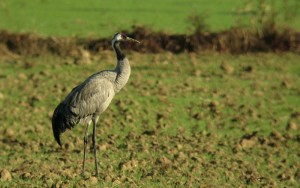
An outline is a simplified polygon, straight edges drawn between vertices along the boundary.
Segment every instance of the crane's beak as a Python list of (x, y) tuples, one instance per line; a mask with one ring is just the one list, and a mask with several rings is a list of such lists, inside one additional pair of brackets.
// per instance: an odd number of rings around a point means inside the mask
[(140, 42), (138, 40), (128, 37), (127, 36), (126, 40), (135, 42), (140, 44)]

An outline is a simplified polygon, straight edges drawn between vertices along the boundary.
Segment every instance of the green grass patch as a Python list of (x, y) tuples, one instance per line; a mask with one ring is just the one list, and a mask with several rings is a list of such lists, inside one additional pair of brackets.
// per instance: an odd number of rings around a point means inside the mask
[[(112, 34), (124, 29), (130, 29), (132, 25), (145, 25), (157, 31), (164, 31), (174, 33), (182, 33), (191, 32), (192, 26), (188, 18), (194, 15), (200, 15), (201, 21), (207, 23), (208, 30), (215, 31), (225, 30), (235, 26), (248, 26), (254, 23), (260, 23), (259, 19), (276, 19), (275, 21), (281, 25), (287, 26), (299, 29), (300, 27), (298, 5), (297, 0), (281, 1), (272, 2), (268, 1), (258, 1), (254, 0), (246, 3), (238, 0), (228, 1), (219, 0), (211, 1), (189, 0), (185, 2), (168, 0), (161, 1), (155, 0), (144, 2), (133, 0), (124, 2), (116, 1), (96, 1), (98, 0), (83, 1), (33, 0), (24, 2), (20, 0), (0, 0), (0, 28), (15, 32), (32, 32), (49, 36), (93, 36), (110, 37)], [(277, 15), (270, 15), (274, 13)]]

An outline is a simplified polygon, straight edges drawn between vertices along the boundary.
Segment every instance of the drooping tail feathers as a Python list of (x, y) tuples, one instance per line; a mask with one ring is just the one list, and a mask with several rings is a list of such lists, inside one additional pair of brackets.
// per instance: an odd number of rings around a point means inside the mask
[(70, 129), (72, 128), (77, 124), (76, 117), (73, 116), (75, 115), (71, 113), (67, 105), (63, 102), (61, 102), (57, 107), (54, 112), (52, 118), (52, 128), (54, 137), (57, 142), (61, 147), (62, 145), (60, 139), (60, 134), (66, 131), (66, 129)]

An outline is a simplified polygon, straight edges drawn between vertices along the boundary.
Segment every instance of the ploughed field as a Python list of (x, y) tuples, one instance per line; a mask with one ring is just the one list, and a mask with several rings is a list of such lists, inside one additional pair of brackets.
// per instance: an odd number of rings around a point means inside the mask
[(90, 75), (104, 69), (112, 69), (116, 62), (113, 52), (107, 51), (91, 55), (87, 50), (81, 58), (67, 57), (45, 54), (35, 57), (21, 56), (9, 53), (0, 57), (0, 153), (1, 187), (27, 187), (36, 186), (77, 187), (97, 185), (101, 186), (160, 187), (186, 187), (198, 185), (216, 187), (247, 187), (297, 187), (300, 183), (300, 149), (300, 56), (295, 53), (260, 53), (240, 55), (212, 52), (172, 54), (168, 52), (153, 54), (127, 52), (132, 68), (132, 74), (125, 88), (115, 97), (110, 106), (100, 117), (97, 130), (97, 142), (100, 177), (94, 177), (94, 163), (91, 146), (87, 158), (86, 177), (80, 177), (82, 165), (84, 126), (80, 125), (62, 135), (62, 149), (55, 142), (52, 134), (51, 119), (54, 108), (74, 87)]

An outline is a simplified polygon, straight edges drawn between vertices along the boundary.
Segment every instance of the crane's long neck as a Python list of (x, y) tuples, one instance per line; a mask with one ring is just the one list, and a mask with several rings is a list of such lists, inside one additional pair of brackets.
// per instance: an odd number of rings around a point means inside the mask
[(119, 45), (121, 43), (118, 41), (112, 41), (112, 46), (116, 54), (118, 61), (121, 60), (123, 60), (125, 58), (125, 54), (123, 53), (122, 52)]
[(116, 92), (118, 92), (124, 87), (128, 80), (130, 75), (131, 71), (130, 65), (128, 59), (124, 56), (126, 55), (122, 53), (120, 48), (119, 46), (119, 42), (116, 42), (112, 44), (114, 50), (117, 56), (117, 64), (115, 68), (115, 73), (116, 71), (117, 75), (115, 80)]

